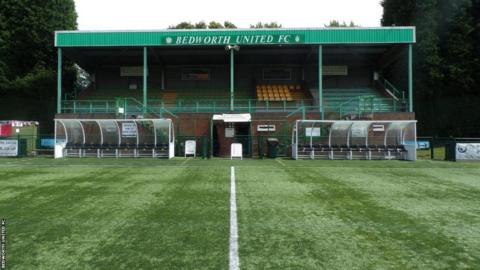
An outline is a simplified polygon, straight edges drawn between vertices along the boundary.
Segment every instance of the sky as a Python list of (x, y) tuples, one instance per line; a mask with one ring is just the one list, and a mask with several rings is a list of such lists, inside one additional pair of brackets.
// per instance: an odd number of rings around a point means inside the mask
[(163, 29), (183, 21), (197, 22), (202, 20), (206, 22), (213, 21), (230, 21), (240, 28), (248, 28), (250, 24), (254, 24), (259, 21), (266, 22), (276, 21), (285, 28), (322, 27), (331, 20), (336, 20), (348, 22), (352, 21), (356, 24), (365, 27), (379, 26), (383, 10), (379, 0), (293, 0), (286, 1), (278, 0), (240, 0), (236, 1), (220, 0), (171, 0), (167, 1), (157, 0), (75, 0), (76, 8), (78, 15), (78, 30), (128, 30)]

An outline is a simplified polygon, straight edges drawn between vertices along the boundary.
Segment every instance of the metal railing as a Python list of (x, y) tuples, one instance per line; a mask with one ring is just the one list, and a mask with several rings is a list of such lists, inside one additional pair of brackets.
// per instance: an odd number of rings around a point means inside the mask
[(379, 98), (373, 95), (366, 95), (352, 98), (340, 104), (338, 110), (341, 119), (347, 115), (354, 115), (359, 116), (365, 113), (384, 112), (393, 112), (404, 111), (405, 108), (405, 104), (401, 103), (394, 99), (386, 98)]
[[(120, 116), (125, 116), (137, 114), (151, 114), (157, 117), (161, 117), (166, 113), (176, 117), (178, 113), (216, 113), (239, 112), (251, 113), (260, 112), (278, 112), (294, 114), (301, 112), (304, 116), (306, 112), (319, 112), (319, 107), (313, 100), (273, 101), (262, 101), (255, 99), (235, 99), (233, 111), (231, 108), (229, 99), (214, 99), (204, 100), (180, 99), (170, 103), (157, 99), (149, 100), (146, 105), (131, 96), (126, 98), (116, 98), (112, 100), (63, 100), (62, 113), (110, 113)], [(325, 104), (323, 109), (327, 113), (337, 113), (341, 118), (347, 115), (380, 112), (395, 112), (404, 110), (405, 105), (394, 99), (388, 98), (381, 98), (371, 95), (352, 98), (342, 103), (334, 103), (333, 105)]]
[(401, 91), (398, 89), (390, 82), (386, 79), (382, 77), (381, 77), (378, 82), (379, 82), (387, 93), (389, 95), (394, 99), (397, 101), (405, 102), (405, 91)]

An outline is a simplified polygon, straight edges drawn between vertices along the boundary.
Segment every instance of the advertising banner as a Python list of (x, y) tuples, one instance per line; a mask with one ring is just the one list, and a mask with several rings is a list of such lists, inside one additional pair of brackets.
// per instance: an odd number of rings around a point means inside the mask
[(480, 160), (480, 143), (457, 143), (456, 146), (456, 160)]
[(122, 124), (122, 137), (131, 137), (135, 138), (137, 135), (137, 128), (135, 123), (131, 122), (125, 122), (123, 123)]
[(8, 123), (4, 124), (0, 124), (0, 137), (7, 137), (12, 136), (12, 125)]
[(18, 155), (18, 141), (16, 140), (0, 140), (0, 156), (3, 157), (14, 157)]

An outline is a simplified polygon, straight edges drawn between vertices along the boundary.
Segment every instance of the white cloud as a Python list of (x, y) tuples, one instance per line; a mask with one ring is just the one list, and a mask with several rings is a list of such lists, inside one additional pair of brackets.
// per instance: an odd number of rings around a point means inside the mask
[(239, 27), (244, 28), (259, 21), (265, 22), (276, 21), (288, 28), (297, 27), (322, 27), (330, 21), (334, 19), (347, 22), (352, 21), (363, 26), (379, 26), (382, 13), (382, 9), (378, 0), (322, 0), (318, 1), (298, 0), (290, 1), (266, 0), (262, 1), (256, 0), (224, 1), (226, 0), (180, 1), (138, 0), (134, 1), (116, 0), (75, 0), (78, 17), (79, 30), (107, 30), (162, 29), (182, 21), (197, 22), (201, 20), (207, 21), (231, 21)]

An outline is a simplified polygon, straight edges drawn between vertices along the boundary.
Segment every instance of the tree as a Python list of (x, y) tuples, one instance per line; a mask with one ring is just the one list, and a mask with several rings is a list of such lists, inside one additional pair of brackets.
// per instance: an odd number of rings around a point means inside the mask
[[(77, 17), (73, 0), (51, 0), (39, 1), (17, 0), (1, 0), (0, 5), (0, 90), (3, 94), (2, 101), (7, 102), (11, 99), (18, 99), (19, 104), (15, 106), (14, 110), (2, 111), (1, 115), (8, 118), (17, 117), (17, 115), (29, 115), (32, 119), (27, 120), (40, 120), (44, 123), (50, 124), (53, 116), (56, 82), (56, 48), (54, 48), (54, 30), (71, 30), (76, 29), (77, 25), (76, 21)], [(64, 88), (70, 90), (75, 87), (76, 74), (71, 63), (65, 62), (65, 73)], [(21, 102), (30, 104), (32, 106), (22, 106)], [(5, 108), (0, 104), (0, 110)], [(52, 114), (45, 114), (52, 110)]]
[(195, 25), (190, 22), (185, 22), (187, 21), (183, 22), (182, 22), (176, 25), (172, 25), (167, 28), (169, 29), (195, 29)]
[(208, 26), (209, 29), (220, 29), (225, 27), (221, 24), (221, 23), (213, 21), (211, 21)]
[(169, 26), (168, 29), (220, 29), (227, 28), (231, 29), (233, 28), (237, 28), (234, 24), (228, 21), (225, 21), (223, 25), (219, 22), (213, 21), (209, 22), (208, 25), (204, 22), (206, 21), (201, 21), (196, 23), (186, 22), (186, 21), (178, 24)]
[(250, 25), (250, 28), (259, 28), (257, 29), (264, 28), (282, 28), (282, 25), (277, 23), (278, 22), (274, 22), (266, 23), (258, 22), (254, 25)]
[(233, 29), (237, 28), (237, 26), (231, 22), (227, 21), (224, 22), (224, 27), (228, 29)]
[(199, 21), (201, 22), (196, 23), (194, 28), (197, 29), (206, 29), (207, 27), (206, 23), (203, 21)]
[(415, 111), (420, 122), (419, 131), (429, 135), (458, 136), (480, 136), (480, 131), (472, 123), (480, 121), (480, 114), (477, 109), (470, 110), (467, 108), (476, 108), (480, 101), (480, 68), (479, 37), (480, 33), (479, 14), (479, 0), (458, 0), (454, 1), (440, 0), (425, 0), (421, 1), (409, 0), (385, 0), (381, 3), (384, 8), (382, 26), (416, 26), (417, 42), (414, 48), (414, 69), (415, 78), (414, 83), (416, 106)]
[(340, 23), (340, 21), (335, 20), (331, 20), (328, 25), (325, 25), (325, 27), (359, 27), (359, 25), (354, 24), (353, 20), (352, 22), (351, 20), (349, 24), (348, 24), (344, 21)]

